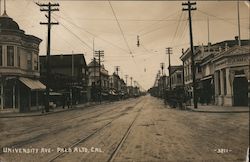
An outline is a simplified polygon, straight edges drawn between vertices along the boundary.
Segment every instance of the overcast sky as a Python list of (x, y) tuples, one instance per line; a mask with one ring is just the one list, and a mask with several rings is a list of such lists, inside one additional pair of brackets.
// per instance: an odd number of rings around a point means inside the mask
[[(182, 1), (109, 1), (93, 1), (53, 0), (60, 3), (60, 11), (53, 14), (54, 21), (59, 21), (60, 25), (53, 26), (52, 31), (52, 54), (83, 53), (88, 64), (93, 56), (93, 39), (94, 41), (95, 50), (105, 50), (104, 65), (111, 75), (114, 71), (114, 66), (120, 66), (121, 69), (120, 74), (124, 79), (125, 74), (133, 77), (146, 89), (150, 88), (154, 82), (156, 74), (160, 68), (160, 63), (163, 62), (168, 66), (168, 58), (165, 52), (165, 47), (173, 47), (173, 54), (171, 58), (172, 65), (177, 65), (181, 64), (180, 57), (182, 48), (189, 48), (189, 31), (187, 17), (187, 12), (182, 11)], [(197, 1), (197, 10), (192, 12), (194, 45), (207, 44), (208, 40), (208, 20), (209, 18), (210, 42), (214, 43), (232, 39), (238, 34), (237, 21), (237, 1)], [(39, 24), (40, 20), (46, 22), (45, 13), (40, 11), (40, 8), (33, 2), (47, 2), (36, 0), (7, 0), (7, 14), (16, 21), (19, 25), (27, 34), (31, 34), (43, 39), (40, 48), (40, 55), (46, 55), (47, 27)], [(242, 39), (249, 39), (249, 2), (240, 1), (241, 35)], [(140, 37), (140, 47), (136, 46), (138, 34)], [(121, 27), (122, 33), (114, 16), (115, 14)], [(122, 31), (124, 34), (125, 39), (123, 38)], [(113, 7), (114, 13), (112, 12)]]

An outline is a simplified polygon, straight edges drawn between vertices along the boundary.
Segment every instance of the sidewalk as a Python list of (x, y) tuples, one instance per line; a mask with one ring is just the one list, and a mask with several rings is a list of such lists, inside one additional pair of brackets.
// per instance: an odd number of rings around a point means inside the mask
[(192, 106), (187, 106), (187, 109), (190, 111), (194, 112), (198, 112), (215, 113), (249, 113), (249, 107), (245, 106), (246, 107), (232, 106), (225, 106), (209, 105), (198, 105), (198, 107), (199, 108), (195, 109), (192, 104)]
[[(53, 109), (52, 107), (49, 112), (46, 112), (42, 113), (42, 109), (38, 110), (34, 110), (29, 112), (23, 113), (18, 112), (17, 110), (15, 111), (12, 110), (14, 109), (9, 109), (0, 111), (0, 118), (8, 118), (25, 117), (40, 116), (47, 115), (57, 113), (68, 111), (69, 111), (81, 108), (85, 108), (97, 105), (100, 103), (98, 102), (89, 102), (87, 103), (75, 105), (74, 104), (72, 108), (67, 108), (67, 106), (66, 105), (64, 109), (60, 106)], [(104, 105), (107, 102), (103, 102)]]

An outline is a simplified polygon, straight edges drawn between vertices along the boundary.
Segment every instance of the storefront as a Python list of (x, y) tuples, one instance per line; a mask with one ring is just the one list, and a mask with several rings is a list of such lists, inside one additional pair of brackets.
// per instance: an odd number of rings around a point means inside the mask
[(248, 46), (235, 46), (231, 48), (218, 54), (218, 56), (214, 58), (215, 74), (214, 73), (215, 81), (215, 105), (232, 106), (247, 106), (248, 104), (248, 80), (250, 80), (249, 75), (249, 59), (250, 59), (249, 55), (249, 51), (250, 47)]

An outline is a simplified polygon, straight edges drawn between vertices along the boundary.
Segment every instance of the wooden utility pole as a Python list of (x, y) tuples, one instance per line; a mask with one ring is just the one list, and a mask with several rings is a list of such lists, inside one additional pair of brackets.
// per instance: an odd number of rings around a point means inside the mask
[(126, 87), (127, 85), (127, 83), (128, 75), (125, 75), (126, 83)]
[(192, 72), (193, 88), (193, 96), (194, 104), (194, 108), (197, 108), (197, 102), (196, 85), (196, 72), (194, 57), (194, 50), (193, 43), (192, 26), (192, 21), (191, 12), (192, 10), (196, 10), (196, 7), (191, 7), (194, 5), (196, 5), (196, 2), (192, 2), (188, 1), (187, 3), (182, 3), (183, 6), (187, 6), (189, 8), (185, 8), (181, 9), (184, 11), (188, 11), (189, 19), (189, 23), (190, 37), (190, 41), (191, 57), (191, 62)]
[(115, 66), (115, 71), (117, 75), (119, 75), (120, 67), (121, 66)]
[(172, 53), (172, 49), (173, 48), (169, 47), (167, 48), (166, 49), (166, 54), (168, 54), (169, 66), (168, 68), (169, 72), (169, 86), (170, 90), (172, 90), (172, 86), (171, 77), (171, 61), (170, 56)]
[(53, 3), (53, 4), (49, 2), (48, 4), (42, 4), (36, 3), (37, 5), (41, 7), (40, 11), (48, 13), (44, 16), (46, 16), (48, 20), (48, 22), (40, 22), (41, 25), (47, 25), (48, 27), (47, 47), (47, 54), (46, 61), (47, 67), (46, 72), (47, 70), (46, 83), (46, 94), (45, 107), (45, 111), (48, 112), (49, 112), (49, 87), (50, 81), (49, 83), (50, 77), (50, 56), (51, 34), (51, 26), (53, 25), (57, 25), (60, 23), (56, 22), (51, 22), (51, 13), (55, 11), (59, 11), (59, 9), (58, 8), (54, 8), (52, 7), (57, 7), (60, 5), (57, 3)]
[(99, 63), (99, 101), (101, 105), (102, 99), (102, 91), (101, 76), (101, 63), (102, 61), (101, 60), (104, 56), (104, 51), (102, 50), (103, 51), (99, 50), (97, 51), (95, 51), (95, 57), (98, 57)]
[(240, 4), (239, 0), (237, 0), (237, 8), (238, 22), (238, 45), (241, 46), (241, 38), (240, 25), (240, 9), (239, 2)]

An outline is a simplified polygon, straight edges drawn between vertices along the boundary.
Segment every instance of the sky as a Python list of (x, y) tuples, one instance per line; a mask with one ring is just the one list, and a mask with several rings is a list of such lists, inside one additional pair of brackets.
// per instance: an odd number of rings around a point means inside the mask
[[(170, 47), (174, 48), (171, 57), (171, 65), (178, 65), (182, 64), (180, 59), (182, 48), (186, 49), (190, 47), (188, 20), (188, 13), (182, 10), (182, 1), (92, 1), (70, 0), (50, 0), (59, 3), (60, 11), (52, 13), (54, 22), (58, 21), (59, 25), (52, 26), (51, 45), (51, 55), (58, 54), (84, 53), (87, 64), (93, 57), (93, 49), (98, 50), (104, 50), (104, 61), (103, 63), (111, 75), (114, 71), (116, 66), (120, 66), (119, 74), (123, 79), (126, 74), (135, 80), (145, 89), (152, 87), (157, 73), (160, 69), (160, 63), (164, 62), (167, 69), (168, 65), (168, 59), (165, 48)], [(231, 40), (238, 35), (237, 14), (237, 1), (196, 1), (197, 10), (192, 11), (192, 20), (194, 45), (205, 45), (209, 42), (214, 43), (226, 40)], [(40, 8), (33, 2), (45, 3), (49, 1), (41, 0), (7, 0), (7, 15), (15, 20), (24, 32), (38, 37), (43, 40), (40, 46), (40, 55), (46, 55), (47, 31), (47, 27), (38, 23), (47, 21), (44, 12), (40, 12)], [(240, 1), (240, 13), (241, 39), (249, 39), (249, 2), (245, 1)], [(137, 36), (139, 34), (140, 46), (137, 46)], [(3, 13), (3, 0), (2, 0), (1, 10)], [(164, 72), (168, 75), (166, 68)]]

